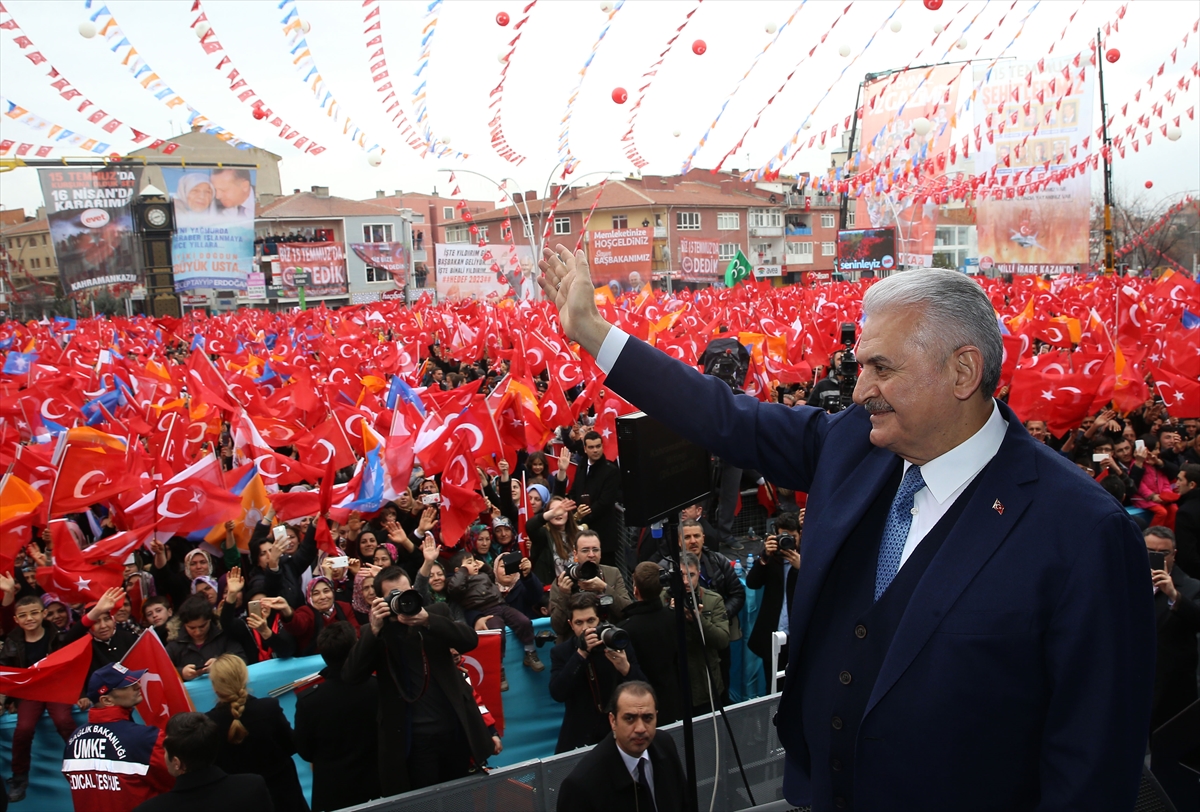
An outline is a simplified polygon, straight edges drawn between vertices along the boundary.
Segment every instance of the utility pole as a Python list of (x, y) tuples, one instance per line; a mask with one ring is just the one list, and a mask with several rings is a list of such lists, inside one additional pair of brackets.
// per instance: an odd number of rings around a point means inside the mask
[(1097, 53), (1098, 77), (1101, 106), (1102, 130), (1102, 157), (1104, 164), (1104, 230), (1105, 252), (1105, 274), (1111, 277), (1114, 273), (1114, 247), (1112, 227), (1111, 192), (1111, 148), (1107, 128), (1107, 108), (1105, 103), (1103, 71), (1104, 57), (1100, 29), (1097, 29)]

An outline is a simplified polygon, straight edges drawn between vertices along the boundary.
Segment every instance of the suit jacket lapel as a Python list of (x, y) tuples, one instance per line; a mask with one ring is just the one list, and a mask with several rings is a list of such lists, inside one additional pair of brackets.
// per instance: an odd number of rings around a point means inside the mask
[(804, 558), (798, 574), (795, 592), (789, 596), (790, 629), (801, 632), (789, 645), (789, 663), (798, 656), (803, 638), (821, 587), (840, 548), (848, 536), (877, 497), (897, 465), (901, 464), (900, 458), (885, 448), (873, 447), (827, 501), (821, 522), (805, 529)]
[[(1004, 541), (1030, 504), (1038, 479), (1033, 442), (1020, 422), (1008, 411), (1009, 427), (1004, 441), (996, 455), (980, 474), (978, 487), (914, 590), (883, 663), (864, 714), (868, 713), (904, 673), (970, 583)], [(1002, 509), (994, 507), (998, 501)]]

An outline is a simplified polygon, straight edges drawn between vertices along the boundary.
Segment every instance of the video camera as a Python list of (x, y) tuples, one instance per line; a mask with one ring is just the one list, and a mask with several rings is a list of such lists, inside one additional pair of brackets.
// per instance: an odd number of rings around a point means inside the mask
[(393, 589), (387, 596), (385, 600), (392, 614), (396, 615), (413, 616), (419, 614), (424, 607), (424, 600), (419, 592), (414, 589), (403, 590)]
[(828, 391), (821, 394), (816, 405), (830, 413), (836, 413), (853, 404), (853, 393), (857, 383), (859, 366), (853, 351), (855, 340), (855, 324), (848, 322), (841, 324), (841, 338), (843, 356), (838, 369), (840, 379), (840, 392)]

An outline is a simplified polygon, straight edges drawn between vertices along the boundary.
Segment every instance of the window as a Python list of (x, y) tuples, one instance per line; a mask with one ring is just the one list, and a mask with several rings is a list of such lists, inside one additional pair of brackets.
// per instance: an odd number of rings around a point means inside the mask
[(813, 242), (788, 242), (788, 264), (813, 264)]
[(856, 227), (855, 206), (851, 204), (848, 208), (846, 224), (846, 228), (851, 229)]
[(822, 256), (836, 256), (836, 242), (822, 242)]
[(699, 230), (701, 227), (699, 212), (678, 212), (676, 226), (678, 230)]
[(393, 242), (393, 228), (392, 224), (363, 224), (363, 236), (364, 242), (371, 243)]
[(623, 229), (628, 229), (628, 224), (627, 215), (621, 214), (623, 215), (612, 215), (612, 230)]
[[(490, 226), (477, 226), (479, 232), (471, 239), (476, 242), (481, 239), (487, 241), (489, 238), (488, 234)], [(468, 234), (469, 232), (469, 226), (468, 228)]]
[(783, 223), (782, 212), (771, 209), (751, 209), (749, 213), (748, 223), (751, 228), (761, 228), (782, 227)]
[(554, 222), (554, 235), (566, 235), (571, 233), (571, 222), (570, 217), (555, 217)]
[(446, 229), (446, 243), (466, 243), (471, 241), (471, 237), (468, 226), (461, 226), (451, 227)]
[(752, 246), (752, 251), (755, 258), (764, 258), (774, 256), (774, 249), (771, 243), (760, 243)]
[(719, 260), (725, 261), (732, 260), (736, 255), (740, 247), (740, 243), (719, 243)]
[(821, 227), (827, 229), (836, 227), (835, 215), (831, 214), (821, 214)]
[(40, 268), (40, 259), (34, 256), (31, 260), (31, 267), (36, 268)]
[(721, 212), (717, 214), (717, 230), (736, 230), (740, 228), (740, 215), (736, 212)]
[(443, 207), (443, 220), (453, 220), (455, 217), (455, 211), (454, 207)]
[(507, 241), (512, 238), (512, 231), (511, 227), (503, 227), (502, 225), (500, 235), (501, 240)]
[(533, 228), (532, 223), (526, 222), (523, 227), (523, 234), (526, 239), (533, 238)]
[(392, 281), (392, 276), (390, 272), (385, 269), (371, 266), (366, 266), (366, 282), (370, 283), (377, 282), (388, 282)]

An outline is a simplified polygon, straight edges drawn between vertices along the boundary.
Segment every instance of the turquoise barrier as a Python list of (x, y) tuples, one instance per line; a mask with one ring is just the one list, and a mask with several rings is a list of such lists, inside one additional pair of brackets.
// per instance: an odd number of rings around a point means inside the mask
[[(510, 690), (502, 695), (506, 725), (502, 753), (489, 761), (489, 766), (501, 767), (553, 755), (563, 715), (563, 706), (549, 698), (550, 662), (550, 644), (537, 651), (545, 666), (544, 672), (536, 673), (522, 665), (523, 649), (509, 631), (504, 662)], [(43, 715), (38, 724), (33, 744), (31, 773), (27, 798), (18, 809), (41, 810), (68, 810), (72, 808), (69, 788), (61, 772), (63, 743), (48, 716)], [(742, 701), (763, 694), (763, 662), (744, 647), (757, 614), (761, 591), (748, 590), (746, 604), (740, 615), (743, 638), (733, 643), (731, 673), (742, 678), (731, 678), (731, 701)], [(319, 656), (287, 660), (272, 660), (249, 666), (250, 694), (262, 697), (274, 689), (320, 670), (325, 665)], [(15, 714), (5, 714), (0, 720), (0, 769), (6, 780), (11, 776), (12, 738), (16, 723)], [(197, 711), (205, 712), (217, 704), (207, 676), (186, 684)], [(309, 764), (296, 756), (297, 770), (306, 795), (311, 799), (312, 770)], [(289, 721), (294, 719), (296, 696), (293, 691), (278, 698)], [(551, 628), (548, 619), (534, 620), (535, 631)], [(76, 724), (86, 723), (86, 712), (76, 711)]]

